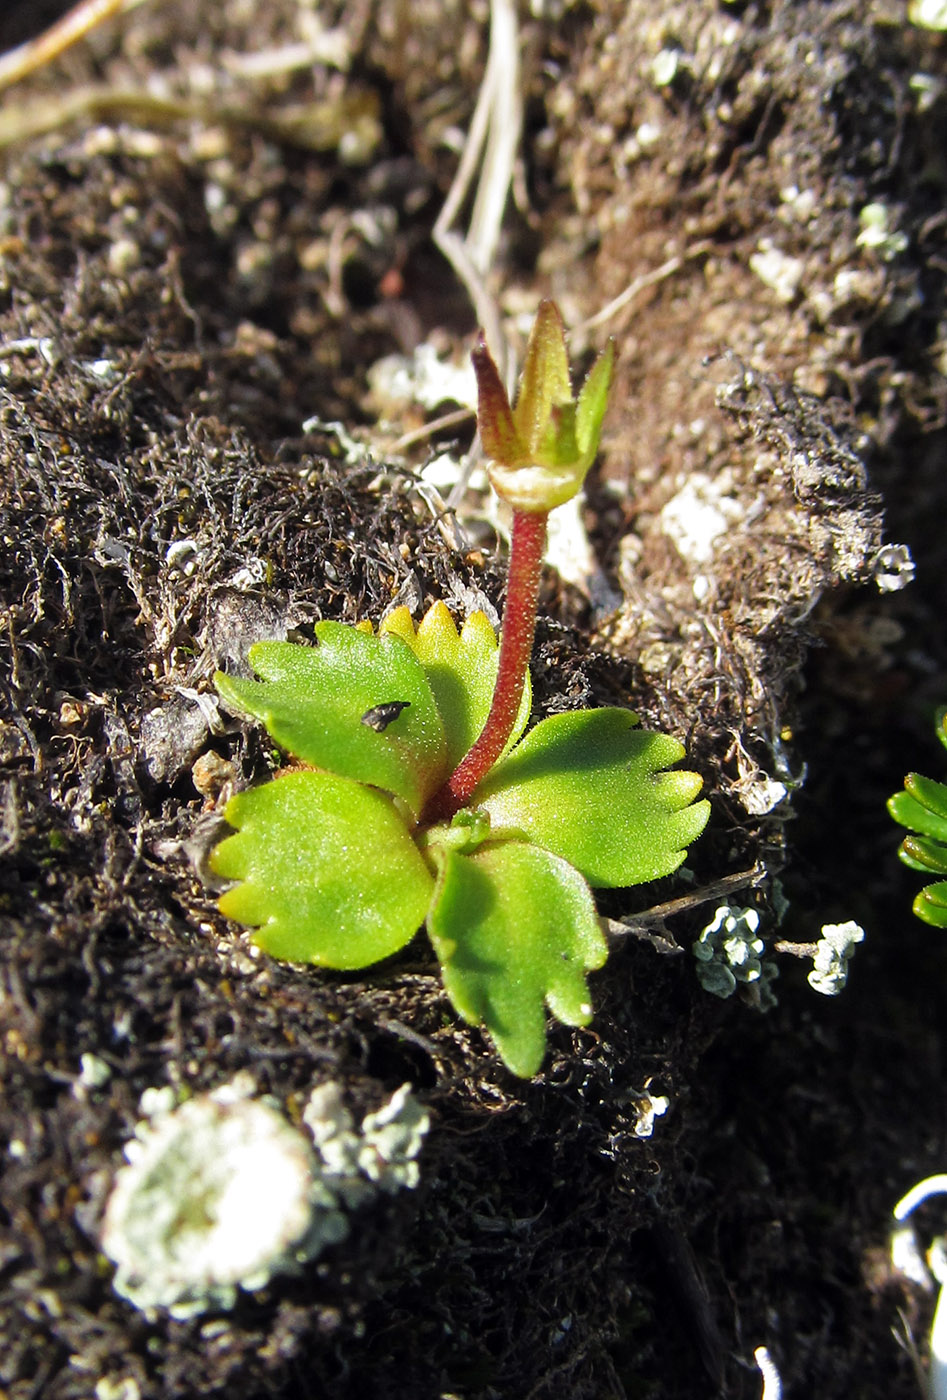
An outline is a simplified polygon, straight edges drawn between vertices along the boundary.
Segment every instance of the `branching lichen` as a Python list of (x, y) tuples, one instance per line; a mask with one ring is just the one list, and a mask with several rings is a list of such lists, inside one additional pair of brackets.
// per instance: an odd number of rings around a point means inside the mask
[(757, 936), (760, 920), (756, 909), (721, 905), (715, 912), (713, 920), (702, 931), (692, 950), (697, 962), (697, 976), (705, 990), (720, 998), (727, 998), (735, 992), (738, 984), (759, 983), (763, 975), (762, 955), (765, 949), (764, 941)]
[(813, 968), (808, 974), (807, 980), (813, 989), (826, 996), (836, 996), (845, 988), (848, 975), (848, 964), (854, 953), (855, 945), (864, 940), (864, 931), (854, 920), (841, 924), (827, 924), (822, 927), (822, 936), (817, 942), (813, 956)]

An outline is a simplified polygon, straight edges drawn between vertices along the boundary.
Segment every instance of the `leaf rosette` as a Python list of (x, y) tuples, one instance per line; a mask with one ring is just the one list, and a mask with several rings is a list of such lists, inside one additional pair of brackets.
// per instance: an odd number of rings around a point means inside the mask
[(708, 819), (709, 803), (697, 800), (699, 776), (669, 768), (683, 757), (683, 748), (669, 736), (642, 732), (630, 710), (603, 709), (551, 716), (525, 733), (531, 706), (528, 686), (504, 754), (451, 821), (426, 822), (423, 809), (484, 727), (497, 677), (497, 640), (484, 614), (474, 613), (459, 633), (445, 605), (436, 603), (417, 627), (404, 607), (385, 618), (378, 632), (327, 622), (317, 625), (315, 647), (261, 641), (248, 654), (258, 681), (217, 674), (218, 691), (232, 710), (261, 719), (273, 739), (303, 764), (231, 799), (224, 816), (236, 832), (216, 846), (211, 865), (232, 884), (219, 901), (224, 914), (254, 928), (254, 942), (277, 958), (341, 969), (360, 969), (401, 950), (425, 923), (452, 1003), (466, 1021), (486, 1027), (507, 1067), (526, 1078), (538, 1072), (545, 1050), (545, 1007), (567, 1025), (586, 1025), (593, 1013), (586, 974), (602, 966), (608, 953), (589, 887), (624, 886), (658, 878), (675, 870)]

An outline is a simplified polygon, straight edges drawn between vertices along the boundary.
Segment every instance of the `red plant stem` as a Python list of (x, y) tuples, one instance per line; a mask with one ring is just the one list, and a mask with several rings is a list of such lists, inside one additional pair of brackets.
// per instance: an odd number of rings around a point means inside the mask
[(447, 820), (467, 803), (474, 790), (500, 757), (513, 729), (521, 704), (534, 638), (543, 553), (548, 512), (514, 511), (507, 590), (502, 623), (497, 675), (491, 707), (483, 729), (475, 743), (447, 781), (430, 801), (424, 816), (425, 821)]

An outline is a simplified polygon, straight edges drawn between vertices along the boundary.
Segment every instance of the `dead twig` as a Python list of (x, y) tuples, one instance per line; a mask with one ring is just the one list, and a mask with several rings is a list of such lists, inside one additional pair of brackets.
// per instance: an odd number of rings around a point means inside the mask
[(608, 937), (614, 939), (626, 937), (630, 935), (650, 941), (662, 951), (676, 953), (684, 951), (667, 932), (664, 926), (666, 919), (714, 900), (729, 896), (736, 891), (758, 883), (765, 874), (765, 869), (759, 862), (743, 872), (736, 872), (675, 899), (653, 906), (649, 909), (620, 920), (602, 918), (601, 922)]
[[(511, 185), (522, 124), (522, 97), (520, 89), (519, 36), (514, 0), (491, 0), (489, 49), (486, 69), (456, 175), (434, 227), (433, 239), (467, 290), (490, 348), (508, 388), (512, 390), (511, 357), (496, 302), (485, 281), (496, 254), (503, 214)], [(468, 230), (463, 236), (450, 230), (465, 201), (478, 167), (480, 171)]]
[(708, 240), (702, 240), (684, 249), (684, 253), (675, 255), (656, 268), (633, 279), (622, 292), (589, 318), (572, 328), (574, 333), (583, 333), (603, 325), (632, 302), (644, 291), (659, 284), (683, 268), (686, 262), (709, 251), (712, 245)]
[(59, 20), (37, 37), (27, 41), (0, 57), (0, 91), (22, 79), (57, 58), (70, 47), (88, 34), (104, 20), (137, 6), (143, 0), (81, 0), (78, 4)]

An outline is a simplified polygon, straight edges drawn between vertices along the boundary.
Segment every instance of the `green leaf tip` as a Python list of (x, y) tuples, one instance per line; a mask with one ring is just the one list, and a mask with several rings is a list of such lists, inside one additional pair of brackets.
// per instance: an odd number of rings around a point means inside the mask
[(581, 1027), (591, 1020), (592, 1007), (585, 974), (605, 964), (607, 950), (588, 887), (575, 870), (555, 855), (525, 843), (508, 841), (490, 845), (469, 856), (443, 850), (437, 889), (428, 921), (429, 932), (442, 966), (445, 988), (455, 1008), (467, 1023), (485, 1026), (508, 1069), (525, 1079), (537, 1074), (544, 1056), (546, 1040), (545, 1006), (563, 1023)]
[(947, 846), (942, 842), (916, 835), (906, 837), (899, 850), (902, 861), (914, 869), (921, 871), (931, 871), (941, 874), (947, 874)]
[[(379, 632), (398, 636), (409, 646), (422, 665), (444, 725), (448, 771), (452, 771), (469, 750), (481, 731), (488, 715), (496, 681), (498, 661), (498, 643), (493, 627), (483, 612), (477, 610), (468, 617), (459, 633), (451, 614), (443, 602), (437, 601), (430, 607), (416, 628), (407, 607), (397, 608), (382, 621)], [(527, 674), (523, 697), (507, 750), (519, 739), (528, 722), (531, 705), (531, 690)]]
[(912, 908), (917, 917), (934, 927), (947, 928), (947, 881), (941, 881), (927, 886), (916, 896)]
[(947, 706), (940, 706), (936, 712), (935, 721), (935, 732), (940, 742), (947, 748)]
[(540, 304), (528, 343), (516, 401), (512, 408), (496, 366), (482, 338), (472, 354), (478, 385), (478, 426), (483, 446), (490, 460), (490, 479), (495, 491), (515, 509), (529, 513), (546, 512), (574, 497), (580, 489), (597, 452), (614, 364), (614, 345), (610, 342), (594, 364), (576, 401), (571, 390), (564, 326), (556, 304), (547, 300)]
[(939, 820), (947, 823), (947, 785), (912, 772), (905, 778), (905, 789), (930, 815)]

